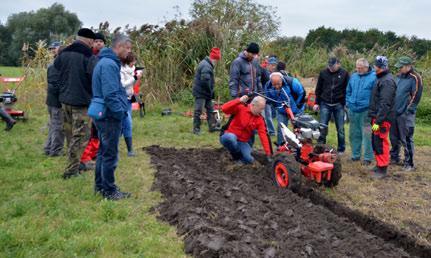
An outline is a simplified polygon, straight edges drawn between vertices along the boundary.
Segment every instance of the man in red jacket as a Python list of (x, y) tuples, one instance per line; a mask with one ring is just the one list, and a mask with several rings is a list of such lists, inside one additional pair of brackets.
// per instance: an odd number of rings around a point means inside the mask
[(222, 110), (225, 114), (229, 114), (233, 116), (220, 138), (221, 143), (231, 154), (234, 160), (239, 161), (245, 164), (250, 164), (254, 162), (253, 156), (251, 155), (252, 149), (248, 142), (253, 134), (253, 130), (257, 130), (259, 136), (267, 157), (271, 156), (270, 144), (267, 136), (265, 123), (262, 114), (265, 108), (265, 99), (259, 96), (255, 97), (251, 102), (251, 104), (246, 104), (249, 98), (246, 94), (240, 98), (229, 101), (222, 106)]

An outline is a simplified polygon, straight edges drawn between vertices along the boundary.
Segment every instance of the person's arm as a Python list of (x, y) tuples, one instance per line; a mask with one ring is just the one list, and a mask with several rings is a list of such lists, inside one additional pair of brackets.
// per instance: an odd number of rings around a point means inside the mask
[(411, 91), (411, 99), (407, 108), (407, 111), (411, 113), (415, 113), (420, 100), (422, 95), (423, 89), (423, 85), (422, 78), (419, 74), (415, 73), (411, 73), (411, 75), (415, 78), (415, 82), (412, 86)]
[(315, 103), (318, 105), (320, 105), (320, 99), (323, 89), (323, 80), (322, 71), (319, 75), (315, 90)]
[(201, 68), (200, 75), (200, 79), (201, 85), (200, 85), (205, 92), (208, 92), (209, 96), (212, 96), (213, 92), (213, 89), (211, 89), (211, 80), (212, 72), (209, 67), (205, 66)]
[(126, 88), (134, 86), (135, 80), (134, 76), (128, 73), (127, 68), (123, 67), (122, 66), (120, 72), (121, 78), (121, 82), (122, 86)]
[(346, 71), (345, 79), (344, 79), (342, 87), (343, 92), (342, 92), (344, 97), (343, 100), (343, 105), (347, 104), (346, 103), (346, 91), (348, 83), (350, 79), (350, 76), (348, 72)]
[(240, 63), (235, 61), (234, 61), (231, 66), (230, 70), (229, 89), (231, 98), (232, 97), (236, 97), (238, 94), (239, 85), (240, 81)]
[(258, 124), (258, 129), (257, 127), (258, 134), (265, 152), (267, 156), (271, 156), (270, 142), (269, 141), (266, 130), (265, 124), (263, 118), (262, 116)]
[(119, 70), (116, 66), (116, 64), (109, 64), (111, 65), (106, 65), (102, 67), (101, 72), (101, 77), (102, 93), (106, 107), (112, 112), (115, 118), (120, 119), (123, 117), (123, 111), (120, 111), (122, 107), (122, 104), (118, 95), (118, 78)]
[(298, 79), (294, 78), (293, 81), (292, 86), (293, 89), (296, 93), (298, 97), (297, 98), (295, 101), (296, 105), (299, 106), (301, 101), (304, 96), (305, 98), (304, 93), (305, 95), (304, 89), (302, 85)]
[(241, 105), (245, 105), (249, 99), (250, 98), (246, 95), (245, 95), (241, 97), (230, 101), (226, 103), (222, 106), (222, 109), (223, 113), (230, 114), (235, 114), (241, 107)]
[(351, 79), (350, 79), (347, 85), (346, 92), (346, 99), (347, 107), (349, 107), (348, 104), (352, 94), (352, 84)]

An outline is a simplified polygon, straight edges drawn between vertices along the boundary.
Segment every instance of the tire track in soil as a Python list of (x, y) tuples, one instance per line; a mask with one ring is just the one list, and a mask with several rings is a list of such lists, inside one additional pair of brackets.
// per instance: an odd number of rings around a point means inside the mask
[[(273, 184), (264, 168), (254, 169), (249, 167), (235, 171), (226, 172), (226, 165), (231, 163), (227, 154), (224, 150), (163, 148), (156, 146), (144, 148), (151, 156), (151, 161), (156, 169), (156, 179), (153, 187), (161, 192), (165, 199), (156, 209), (160, 218), (177, 227), (179, 235), (184, 237), (186, 253), (199, 257), (353, 257), (413, 257), (417, 256), (428, 257), (430, 249), (418, 247), (411, 243), (411, 239), (376, 219), (358, 215), (353, 211), (325, 198), (315, 191), (303, 191), (299, 194), (309, 198), (304, 198), (294, 193), (277, 189)], [(364, 228), (357, 226), (351, 219)]]

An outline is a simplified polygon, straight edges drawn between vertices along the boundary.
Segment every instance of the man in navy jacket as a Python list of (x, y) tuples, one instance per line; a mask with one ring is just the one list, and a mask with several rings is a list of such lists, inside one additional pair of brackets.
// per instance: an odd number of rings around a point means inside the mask
[(100, 60), (96, 66), (93, 73), (92, 88), (94, 97), (101, 98), (105, 101), (106, 113), (104, 118), (99, 120), (95, 120), (95, 124), (99, 133), (100, 147), (97, 156), (95, 176), (95, 191), (102, 194), (106, 198), (112, 200), (118, 200), (130, 197), (130, 193), (121, 192), (115, 183), (114, 172), (117, 166), (118, 160), (118, 146), (122, 128), (122, 118), (127, 115), (127, 108), (128, 104), (127, 95), (124, 88), (121, 83), (120, 72), (120, 59), (124, 59), (131, 51), (132, 44), (129, 38), (123, 35), (119, 35), (112, 41), (112, 48), (103, 48), (99, 55)]

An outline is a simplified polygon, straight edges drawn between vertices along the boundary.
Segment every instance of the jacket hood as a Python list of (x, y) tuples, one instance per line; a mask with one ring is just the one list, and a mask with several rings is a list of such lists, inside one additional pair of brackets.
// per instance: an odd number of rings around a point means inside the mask
[(121, 66), (121, 65), (120, 61), (118, 57), (113, 51), (111, 48), (102, 48), (98, 56), (100, 60), (101, 59), (106, 58), (110, 59), (114, 61), (119, 65), (117, 66)]

